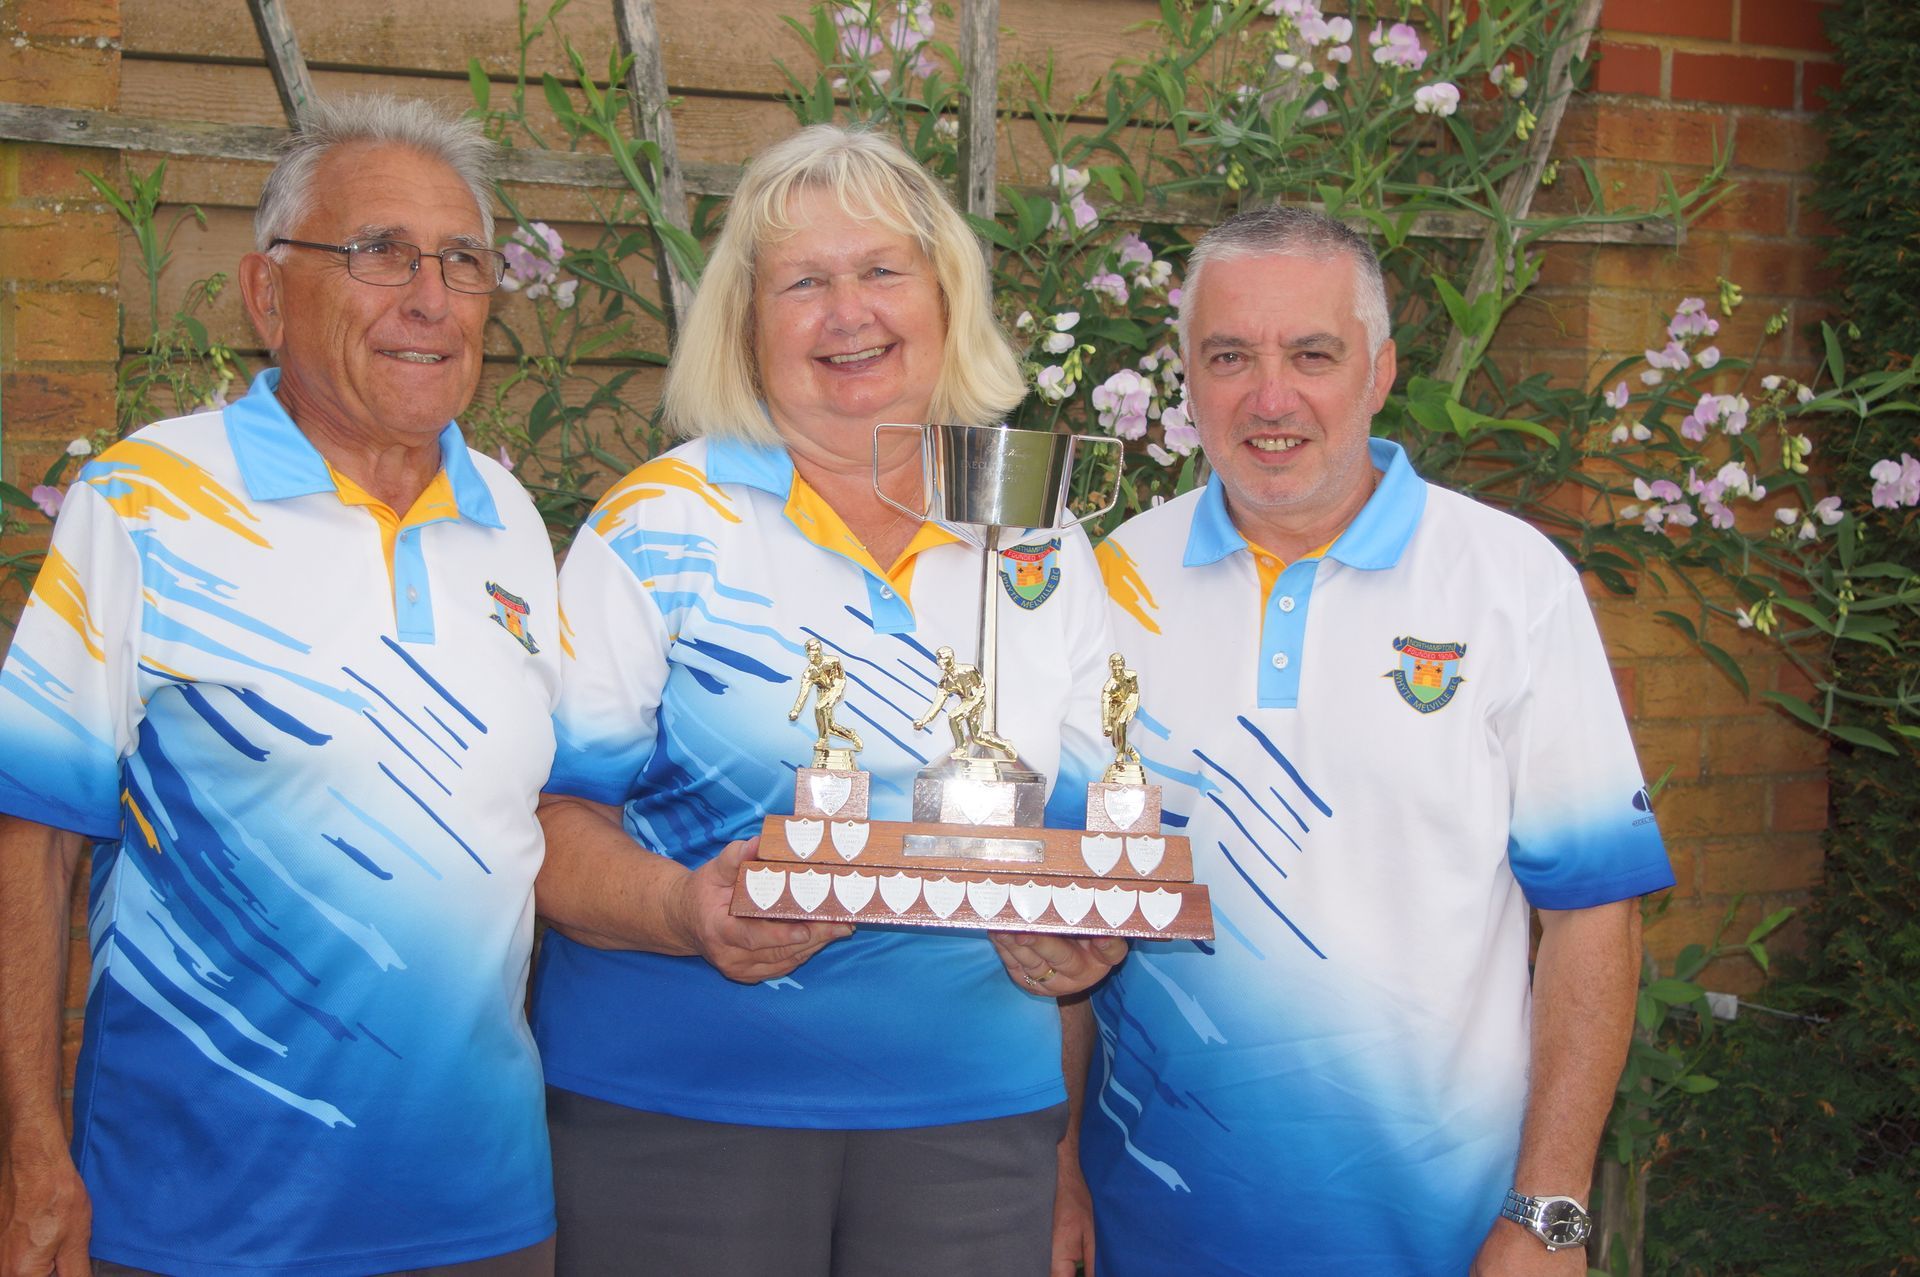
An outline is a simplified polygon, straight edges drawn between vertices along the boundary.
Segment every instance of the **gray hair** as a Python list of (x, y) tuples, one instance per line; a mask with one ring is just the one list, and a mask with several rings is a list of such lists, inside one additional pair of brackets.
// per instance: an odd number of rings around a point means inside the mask
[(332, 101), (313, 100), (308, 113), (283, 145), (281, 156), (265, 182), (254, 218), (256, 249), (264, 253), (275, 238), (289, 237), (312, 208), (312, 179), (326, 153), (336, 147), (357, 143), (402, 146), (445, 164), (461, 178), (473, 195), (484, 229), (485, 242), (491, 245), (494, 228), (490, 166), (498, 149), (475, 120), (449, 115), (431, 102), (383, 95), (363, 95)]
[(1346, 224), (1317, 210), (1275, 204), (1241, 211), (1206, 233), (1189, 254), (1177, 319), (1177, 331), (1183, 357), (1191, 360), (1190, 331), (1195, 302), (1206, 266), (1260, 254), (1322, 260), (1344, 253), (1354, 264), (1354, 310), (1367, 335), (1370, 356), (1376, 354), (1391, 335), (1389, 306), (1379, 259), (1369, 240)]

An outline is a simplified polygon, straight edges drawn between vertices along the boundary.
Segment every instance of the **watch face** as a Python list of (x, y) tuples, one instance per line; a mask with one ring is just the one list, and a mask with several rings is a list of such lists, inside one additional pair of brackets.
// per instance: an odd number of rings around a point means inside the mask
[(1587, 1239), (1591, 1228), (1589, 1217), (1577, 1204), (1561, 1201), (1551, 1201), (1543, 1204), (1540, 1221), (1540, 1233), (1549, 1244), (1558, 1247), (1579, 1245)]

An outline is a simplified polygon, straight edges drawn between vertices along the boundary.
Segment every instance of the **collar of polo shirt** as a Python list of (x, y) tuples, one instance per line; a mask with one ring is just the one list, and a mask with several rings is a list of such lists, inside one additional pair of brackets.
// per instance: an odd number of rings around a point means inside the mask
[(738, 484), (752, 487), (783, 499), (787, 519), (814, 544), (853, 561), (869, 574), (870, 600), (877, 628), (884, 633), (912, 632), (911, 585), (920, 552), (936, 547), (960, 542), (980, 546), (981, 538), (932, 520), (923, 521), (895, 564), (885, 568), (877, 562), (832, 508), (797, 474), (789, 453), (781, 446), (755, 444), (728, 438), (711, 438), (707, 443), (706, 478), (711, 485)]
[[(455, 517), (498, 532), (505, 529), (491, 492), (477, 470), (457, 423), (449, 422), (439, 434), (442, 467), (416, 507), (386, 520), (369, 507), (381, 505), (349, 481), (339, 482), (327, 461), (285, 410), (275, 394), (281, 370), (271, 367), (255, 377), (245, 396), (224, 408), (223, 419), (232, 453), (249, 497), (256, 501), (280, 501), (321, 493), (335, 494), (345, 505), (367, 507), (379, 530), (391, 588), (397, 635), (405, 642), (432, 643), (435, 633), (428, 569), (421, 543), (422, 529)], [(452, 497), (453, 514), (445, 514), (447, 491)]]
[[(1399, 444), (1375, 438), (1369, 442), (1370, 460), (1383, 477), (1360, 512), (1321, 554), (1304, 556), (1281, 568), (1271, 587), (1264, 592), (1257, 679), (1259, 705), (1266, 708), (1294, 708), (1298, 702), (1310, 600), (1322, 561), (1330, 560), (1358, 570), (1376, 571), (1394, 567), (1418, 526), (1426, 504), (1426, 487)], [(1237, 552), (1253, 553), (1251, 546), (1233, 523), (1226, 506), (1226, 496), (1217, 471), (1212, 474), (1195, 507), (1183, 559), (1184, 568), (1199, 568), (1219, 563)]]
[[(271, 367), (257, 375), (243, 398), (225, 408), (224, 417), (231, 446), (249, 496), (256, 501), (274, 501), (339, 490), (325, 459), (293, 421), (275, 395), (281, 370)], [(442, 464), (459, 517), (497, 530), (504, 527), (489, 489), (477, 471), (458, 425), (449, 421), (439, 436)]]

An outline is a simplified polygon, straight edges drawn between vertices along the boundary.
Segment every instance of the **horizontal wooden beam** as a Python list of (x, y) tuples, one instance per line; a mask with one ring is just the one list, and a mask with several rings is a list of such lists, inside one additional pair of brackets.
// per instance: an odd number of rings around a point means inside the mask
[[(271, 162), (287, 131), (275, 128), (136, 118), (101, 112), (0, 102), (0, 139), (242, 161)], [(495, 169), (501, 182), (611, 189), (625, 185), (617, 164), (606, 156), (507, 147)], [(1683, 241), (1682, 227), (1670, 217), (1639, 217), (1606, 223), (1591, 223), (1546, 230), (1537, 237), (1542, 241), (1674, 247)], [(1213, 224), (1220, 217), (1216, 200), (1172, 197), (1135, 204), (1095, 204), (1108, 220), (1201, 226)], [(1434, 239), (1480, 239), (1488, 232), (1483, 220), (1459, 214), (1422, 213), (1413, 221), (1411, 236)], [(686, 190), (694, 195), (730, 196), (738, 184), (741, 166), (689, 163), (682, 166)], [(1048, 188), (1018, 187), (1028, 197), (1050, 195)]]

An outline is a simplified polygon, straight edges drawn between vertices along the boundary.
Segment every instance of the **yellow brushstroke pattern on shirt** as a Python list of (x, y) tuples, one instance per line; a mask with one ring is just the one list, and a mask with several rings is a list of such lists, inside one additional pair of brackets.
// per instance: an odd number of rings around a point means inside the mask
[[(184, 522), (197, 514), (265, 549), (270, 544), (248, 524), (259, 522), (243, 502), (203, 470), (179, 454), (147, 440), (133, 439), (119, 442), (100, 456), (86, 479), (119, 515), (131, 519), (146, 519), (156, 512)], [(109, 496), (109, 489), (122, 485), (128, 490)]]
[(638, 503), (664, 495), (671, 489), (685, 490), (701, 498), (722, 518), (734, 523), (742, 522), (722, 491), (708, 482), (700, 470), (678, 458), (661, 457), (642, 465), (604, 495), (588, 519), (588, 526), (602, 532)]
[(104, 636), (92, 620), (85, 590), (71, 562), (56, 548), (50, 548), (47, 552), (33, 591), (31, 602), (46, 606), (73, 629), (89, 654), (97, 661), (104, 662)]
[(1134, 617), (1149, 634), (1160, 634), (1160, 628), (1148, 613), (1158, 608), (1134, 560), (1111, 538), (1096, 547), (1096, 558), (1109, 595), (1113, 602)]
[(576, 654), (572, 642), (573, 629), (563, 607), (558, 611), (559, 638), (562, 654), (568, 658), (574, 658)]
[(124, 804), (131, 813), (147, 845), (156, 853), (161, 853), (156, 834), (148, 820), (130, 794), (123, 791), (122, 799)]

